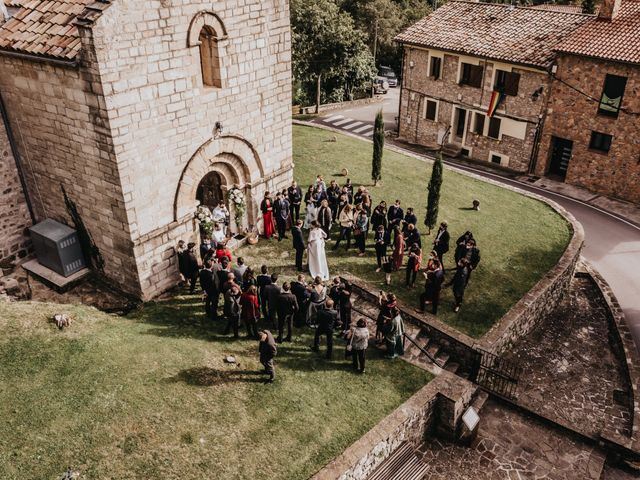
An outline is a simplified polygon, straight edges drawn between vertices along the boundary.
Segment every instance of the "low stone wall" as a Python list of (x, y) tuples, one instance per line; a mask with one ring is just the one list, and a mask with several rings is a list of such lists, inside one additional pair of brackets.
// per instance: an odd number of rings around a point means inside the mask
[[(345, 108), (354, 107), (376, 103), (380, 103), (384, 101), (384, 97), (380, 95), (373, 96), (375, 97), (342, 102), (332, 103), (320, 105), (320, 112), (335, 110)], [(315, 105), (306, 107), (298, 106), (293, 106), (292, 111), (293, 115), (302, 114), (315, 114)]]
[(568, 221), (572, 229), (572, 238), (557, 264), (498, 321), (482, 338), (480, 342), (481, 347), (499, 355), (509, 350), (517, 340), (532, 331), (538, 323), (557, 307), (568, 289), (581, 253), (584, 242), (584, 232), (582, 226), (571, 214), (554, 202), (545, 199), (543, 200), (553, 208)]
[(477, 389), (472, 383), (446, 372), (425, 386), (317, 473), (311, 480), (361, 480), (367, 477), (395, 451), (402, 442), (409, 442), (417, 448), (431, 432), (437, 429), (440, 434), (453, 434), (457, 428), (463, 411), (469, 404)]
[(620, 364), (626, 367), (626, 371), (631, 387), (631, 398), (628, 399), (630, 408), (633, 413), (632, 422), (632, 434), (630, 438), (621, 435), (613, 429), (605, 429), (601, 437), (608, 442), (640, 453), (640, 357), (624, 314), (611, 288), (604, 278), (587, 262), (583, 260), (583, 268), (592, 279), (602, 295), (608, 307), (610, 314), (609, 319), (611, 323), (612, 338), (610, 340), (613, 347), (617, 349), (620, 356)]

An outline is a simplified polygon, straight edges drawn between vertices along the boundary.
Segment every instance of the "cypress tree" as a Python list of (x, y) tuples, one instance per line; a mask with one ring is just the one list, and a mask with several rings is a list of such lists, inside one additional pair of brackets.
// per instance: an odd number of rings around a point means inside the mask
[(372, 179), (374, 182), (374, 187), (381, 179), (381, 174), (383, 151), (385, 138), (384, 135), (384, 123), (382, 111), (381, 109), (376, 116), (374, 129), (373, 142), (372, 174)]
[(429, 230), (427, 234), (430, 234), (431, 229), (435, 227), (437, 223), (440, 192), (443, 179), (443, 173), (442, 154), (440, 151), (433, 165), (431, 178), (428, 185), (428, 198), (426, 215), (424, 223)]

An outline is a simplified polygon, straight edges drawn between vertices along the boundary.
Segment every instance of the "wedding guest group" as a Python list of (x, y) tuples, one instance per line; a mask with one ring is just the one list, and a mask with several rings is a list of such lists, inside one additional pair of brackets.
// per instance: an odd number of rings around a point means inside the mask
[[(191, 294), (195, 292), (198, 279), (202, 290), (205, 316), (216, 323), (221, 320), (220, 305), (224, 322), (224, 334), (239, 338), (243, 326), (247, 337), (259, 340), (260, 359), (271, 382), (275, 379), (274, 359), (277, 352), (276, 345), (291, 342), (295, 329), (311, 328), (315, 330), (311, 350), (318, 352), (322, 343), (326, 345), (325, 357), (332, 359), (335, 337), (344, 339), (346, 356), (351, 358), (354, 372), (365, 373), (365, 357), (370, 335), (365, 318), (352, 322), (352, 285), (347, 281), (336, 277), (328, 284), (330, 277), (325, 244), (332, 238), (332, 248), (364, 256), (370, 251), (375, 254), (375, 272), (384, 271), (386, 284), (390, 284), (393, 275), (405, 268), (404, 286), (413, 289), (418, 278), (424, 278), (424, 290), (418, 294), (418, 310), (437, 314), (443, 287), (452, 287), (454, 313), (461, 309), (472, 273), (480, 263), (480, 251), (472, 232), (467, 231), (455, 241), (453, 277), (445, 284), (444, 258), (450, 248), (449, 224), (442, 220), (423, 259), (423, 239), (418, 228), (418, 219), (412, 207), (404, 208), (399, 198), (388, 208), (385, 199), (374, 205), (371, 193), (363, 186), (355, 188), (349, 179), (342, 187), (333, 179), (327, 184), (321, 174), (303, 193), (295, 181), (286, 189), (275, 193), (266, 192), (260, 206), (264, 238), (282, 241), (290, 233), (298, 277), (292, 281), (280, 283), (278, 272), (270, 272), (268, 265), (248, 265), (242, 257), (235, 258), (227, 246), (229, 212), (222, 202), (213, 212), (214, 225), (210, 235), (204, 236), (198, 250), (195, 243), (178, 242), (177, 249), (179, 271)], [(380, 292), (379, 314), (375, 321), (374, 340), (390, 359), (404, 353), (404, 325), (395, 294)], [(304, 206), (304, 218), (300, 212)]]

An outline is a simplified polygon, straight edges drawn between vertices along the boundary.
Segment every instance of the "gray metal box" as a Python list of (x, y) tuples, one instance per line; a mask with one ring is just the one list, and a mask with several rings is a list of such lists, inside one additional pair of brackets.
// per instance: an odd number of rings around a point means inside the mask
[(65, 277), (67, 277), (80, 270), (86, 267), (86, 265), (81, 246), (76, 231), (68, 226), (51, 219), (47, 219), (30, 228), (31, 237), (35, 252), (39, 263)]

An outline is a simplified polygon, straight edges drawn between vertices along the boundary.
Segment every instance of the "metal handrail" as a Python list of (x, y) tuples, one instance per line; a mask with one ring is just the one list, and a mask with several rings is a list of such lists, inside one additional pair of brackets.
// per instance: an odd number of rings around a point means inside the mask
[(431, 355), (412, 338), (405, 332), (403, 335), (406, 338), (412, 343), (424, 354), (437, 366), (443, 369), (445, 365), (443, 363), (442, 365)]

